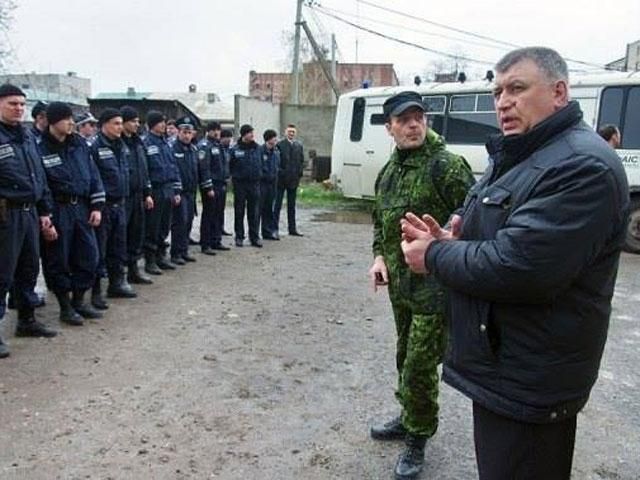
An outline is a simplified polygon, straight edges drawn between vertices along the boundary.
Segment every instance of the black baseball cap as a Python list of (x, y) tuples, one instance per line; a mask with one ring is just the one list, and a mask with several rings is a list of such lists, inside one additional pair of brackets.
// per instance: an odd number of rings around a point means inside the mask
[(406, 91), (397, 94), (387, 99), (383, 105), (383, 112), (385, 121), (388, 121), (391, 116), (398, 116), (400, 115), (410, 108), (417, 108), (424, 112), (425, 110), (421, 95), (416, 92), (410, 91)]

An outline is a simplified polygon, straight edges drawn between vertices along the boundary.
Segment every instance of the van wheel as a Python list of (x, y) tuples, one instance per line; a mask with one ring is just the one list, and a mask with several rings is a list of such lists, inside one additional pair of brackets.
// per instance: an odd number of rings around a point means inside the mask
[(631, 198), (631, 208), (629, 224), (628, 225), (623, 249), (628, 252), (633, 253), (640, 253), (640, 198)]

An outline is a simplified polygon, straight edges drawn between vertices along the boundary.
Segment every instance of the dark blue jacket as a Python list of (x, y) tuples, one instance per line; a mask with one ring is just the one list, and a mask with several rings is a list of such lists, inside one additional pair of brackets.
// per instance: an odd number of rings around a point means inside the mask
[(129, 169), (130, 187), (130, 195), (142, 192), (144, 197), (151, 196), (151, 183), (149, 177), (146, 153), (146, 148), (142, 139), (136, 134), (129, 136), (123, 134), (122, 138), (129, 149), (130, 153)]
[(0, 122), (0, 198), (4, 198), (17, 203), (35, 203), (40, 216), (48, 215), (51, 210), (51, 200), (44, 170), (37, 149), (35, 140), (22, 125), (11, 126)]
[(562, 421), (575, 415), (585, 404), (596, 379), (606, 339), (620, 251), (624, 240), (629, 210), (629, 193), (625, 172), (615, 152), (584, 123), (577, 102), (571, 103), (524, 134), (495, 138), (488, 145), (491, 163), (483, 178), (471, 189), (462, 209), (463, 227), (460, 241), (442, 241), (431, 244), (426, 256), (426, 268), (450, 291), (450, 343), (443, 374), (444, 380), (489, 410), (517, 420), (535, 423)]
[(256, 142), (246, 143), (240, 141), (230, 149), (230, 168), (231, 176), (234, 181), (253, 182), (257, 182), (261, 179), (262, 173), (262, 160), (260, 147)]
[(225, 182), (225, 166), (224, 153), (221, 145), (216, 139), (204, 138), (198, 143), (198, 152), (199, 160), (201, 164), (200, 169), (202, 173), (202, 180), (210, 179), (215, 184), (220, 185)]
[(223, 177), (225, 181), (229, 180), (230, 176), (230, 146), (226, 146), (221, 144), (220, 148), (221, 148), (222, 159), (223, 171)]
[(265, 144), (260, 147), (262, 166), (262, 173), (261, 180), (267, 182), (274, 182), (277, 180), (278, 176), (280, 160), (280, 154), (277, 148), (269, 150)]
[(44, 132), (38, 144), (38, 148), (46, 175), (49, 187), (54, 198), (58, 195), (72, 195), (84, 198), (90, 205), (92, 209), (100, 209), (105, 202), (105, 191), (96, 165), (91, 155), (90, 150), (84, 138), (76, 134), (71, 134), (61, 143), (47, 132)]
[(144, 140), (147, 155), (149, 175), (152, 186), (155, 188), (161, 187), (167, 184), (171, 184), (175, 194), (179, 194), (182, 189), (180, 178), (180, 174), (174, 158), (171, 146), (165, 138), (150, 132)]
[(91, 154), (100, 174), (108, 201), (118, 201), (129, 196), (129, 159), (130, 153), (128, 148), (121, 138), (111, 141), (101, 132), (99, 132), (90, 148)]
[(172, 145), (172, 150), (180, 175), (181, 183), (183, 192), (195, 193), (198, 188), (199, 184), (197, 149), (193, 144), (185, 144), (178, 139)]

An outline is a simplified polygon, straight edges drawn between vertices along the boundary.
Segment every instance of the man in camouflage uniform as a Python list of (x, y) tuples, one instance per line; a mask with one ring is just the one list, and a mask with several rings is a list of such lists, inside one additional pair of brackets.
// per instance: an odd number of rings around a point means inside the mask
[(371, 437), (380, 440), (405, 439), (407, 449), (400, 455), (395, 468), (395, 479), (413, 479), (422, 471), (425, 441), (435, 434), (438, 424), (438, 379), (437, 366), (441, 361), (445, 342), (444, 307), (444, 291), (432, 278), (414, 274), (405, 263), (400, 244), (401, 236), (400, 221), (407, 211), (415, 211), (422, 215), (427, 213), (444, 223), (463, 202), (468, 190), (475, 183), (470, 168), (464, 159), (447, 151), (443, 141), (435, 132), (428, 130), (421, 97), (416, 92), (402, 92), (388, 99), (383, 105), (386, 127), (396, 144), (396, 148), (378, 176), (376, 183), (376, 196), (373, 214), (374, 231), (373, 252), (375, 259), (369, 273), (375, 288), (387, 284), (397, 331), (397, 351), (398, 387), (396, 396), (402, 408), (401, 415), (382, 425), (371, 427)]

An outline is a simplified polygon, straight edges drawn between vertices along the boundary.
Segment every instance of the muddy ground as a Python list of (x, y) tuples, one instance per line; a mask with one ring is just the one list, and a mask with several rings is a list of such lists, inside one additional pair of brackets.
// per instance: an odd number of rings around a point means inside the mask
[[(0, 361), (0, 479), (390, 479), (400, 443), (381, 444), (368, 439), (368, 427), (377, 415), (394, 415), (394, 331), (385, 294), (372, 295), (365, 278), (369, 264), (370, 224), (311, 221), (319, 211), (304, 210), (300, 226), (305, 238), (283, 237), (281, 242), (268, 242), (262, 250), (246, 247), (210, 257), (198, 255), (198, 263), (162, 276), (153, 287), (140, 287), (137, 301), (114, 300), (106, 318), (80, 328), (60, 327), (60, 336), (51, 340), (16, 339), (12, 337), (14, 314), (9, 314), (4, 330), (12, 348), (12, 357)], [(623, 256), (609, 340), (599, 380), (586, 410), (580, 415), (574, 472), (574, 479), (632, 480), (640, 478), (640, 332), (638, 314), (640, 303), (640, 257)], [(421, 479), (476, 479), (469, 401), (447, 386), (442, 387), (441, 429), (428, 446), (426, 469)], [(58, 326), (53, 302), (38, 312), (48, 323)]]

